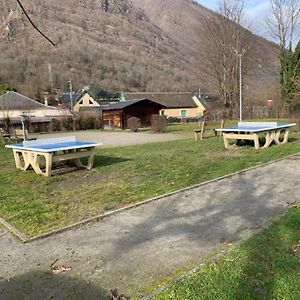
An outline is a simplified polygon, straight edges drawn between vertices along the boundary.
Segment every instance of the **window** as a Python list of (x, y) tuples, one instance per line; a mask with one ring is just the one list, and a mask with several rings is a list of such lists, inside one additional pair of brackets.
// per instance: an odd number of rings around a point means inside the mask
[(183, 117), (187, 117), (188, 115), (188, 111), (185, 109), (181, 110), (180, 111), (180, 116)]

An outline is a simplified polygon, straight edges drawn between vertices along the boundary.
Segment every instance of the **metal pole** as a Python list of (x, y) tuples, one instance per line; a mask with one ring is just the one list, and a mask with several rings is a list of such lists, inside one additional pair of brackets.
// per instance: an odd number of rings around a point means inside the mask
[(242, 113), (242, 109), (243, 105), (242, 98), (242, 55), (244, 54), (240, 54), (239, 57), (239, 73), (240, 81), (239, 79), (240, 83), (240, 121), (241, 123), (243, 118)]
[(21, 115), (21, 122), (22, 126), (23, 140), (25, 141), (26, 140), (25, 127), (24, 121), (25, 121), (24, 117), (25, 116)]
[(70, 78), (69, 82), (70, 84), (69, 88), (70, 86), (70, 107), (72, 111), (73, 109), (73, 98), (72, 85), (72, 81)]

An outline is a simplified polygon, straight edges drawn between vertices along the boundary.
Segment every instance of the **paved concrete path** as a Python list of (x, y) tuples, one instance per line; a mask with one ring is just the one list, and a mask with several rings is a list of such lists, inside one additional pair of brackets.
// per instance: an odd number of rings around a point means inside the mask
[[(0, 230), (0, 280), (0, 299), (106, 299), (107, 289), (116, 288), (128, 295), (137, 294), (150, 284), (171, 273), (179, 267), (196, 261), (204, 257), (227, 242), (239, 241), (263, 226), (275, 216), (285, 211), (289, 202), (298, 201), (300, 197), (300, 155), (271, 164), (169, 196), (148, 204), (115, 215), (101, 221), (42, 240), (27, 244), (20, 244), (4, 230)], [(51, 264), (57, 260), (55, 265), (71, 266), (72, 270), (64, 274), (54, 275), (49, 272)]]

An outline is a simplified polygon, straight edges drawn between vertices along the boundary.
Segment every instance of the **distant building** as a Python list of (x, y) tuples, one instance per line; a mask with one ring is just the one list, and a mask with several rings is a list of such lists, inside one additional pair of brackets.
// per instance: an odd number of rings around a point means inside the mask
[(71, 103), (73, 103), (73, 108), (74, 106), (74, 105), (85, 93), (85, 91), (77, 91), (79, 92), (67, 93), (63, 93), (59, 98), (59, 103), (64, 107), (72, 108), (71, 107)]
[(161, 104), (166, 107), (159, 112), (167, 117), (186, 118), (194, 118), (203, 116), (204, 111), (207, 110), (205, 103), (203, 103), (202, 98), (199, 98), (196, 94), (188, 92), (179, 92), (175, 93), (124, 93), (123, 95), (126, 100), (146, 98)]
[(116, 100), (112, 101), (106, 99), (104, 100), (96, 100), (92, 97), (90, 93), (84, 90), (81, 91), (72, 93), (72, 100), (70, 93), (64, 93), (60, 98), (60, 103), (65, 107), (71, 107), (71, 99), (73, 103), (73, 111), (75, 112), (84, 111), (97, 112), (101, 111), (101, 110), (100, 106), (104, 104), (108, 104), (111, 102), (116, 102)]
[(76, 112), (79, 112), (80, 110), (84, 110), (92, 108), (98, 107), (101, 105), (87, 92), (83, 92), (77, 99), (73, 106), (73, 110)]
[(0, 96), (0, 120), (3, 120), (9, 118), (12, 123), (21, 123), (21, 116), (26, 116), (30, 118), (31, 122), (50, 122), (53, 118), (57, 118), (69, 116), (72, 116), (71, 112), (65, 109), (61, 109), (45, 105), (16, 92), (10, 91)]
[(127, 120), (131, 117), (136, 117), (140, 119), (142, 127), (146, 127), (151, 125), (151, 117), (154, 115), (158, 115), (161, 110), (166, 108), (165, 106), (157, 102), (145, 98), (143, 99), (138, 99), (122, 101), (117, 103), (101, 106), (102, 114), (102, 118), (105, 125), (112, 125), (123, 129), (127, 128)]

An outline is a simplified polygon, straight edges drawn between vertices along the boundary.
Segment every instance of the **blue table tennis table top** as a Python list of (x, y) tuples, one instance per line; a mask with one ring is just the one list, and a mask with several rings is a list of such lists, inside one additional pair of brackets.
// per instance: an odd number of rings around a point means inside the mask
[(248, 126), (238, 125), (232, 126), (216, 129), (216, 131), (233, 132), (262, 132), (270, 130), (282, 129), (290, 127), (297, 125), (293, 123), (277, 123), (277, 125), (276, 126), (268, 125), (266, 123), (262, 125), (259, 125), (259, 121), (256, 125), (254, 121), (253, 124), (254, 125), (246, 125)]
[(48, 152), (59, 151), (77, 149), (92, 147), (95, 147), (100, 144), (92, 142), (78, 141), (67, 141), (55, 142), (51, 143), (50, 140), (47, 144), (45, 139), (45, 141), (41, 143), (34, 143), (30, 144), (30, 142), (11, 145), (6, 145), (7, 149), (8, 148), (33, 151)]

